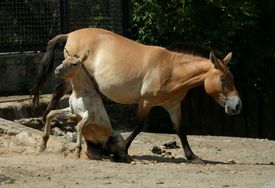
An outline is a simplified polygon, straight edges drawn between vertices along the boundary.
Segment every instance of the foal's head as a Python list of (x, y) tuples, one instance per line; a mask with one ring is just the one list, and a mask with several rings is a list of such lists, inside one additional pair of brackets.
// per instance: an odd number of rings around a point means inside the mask
[(70, 56), (70, 55), (66, 49), (64, 50), (66, 59), (63, 60), (62, 64), (60, 64), (57, 68), (56, 66), (55, 73), (56, 77), (64, 79), (68, 79), (73, 78), (76, 74), (78, 70), (82, 65), (82, 64), (87, 58), (89, 54), (89, 50), (80, 57)]
[(225, 112), (230, 115), (232, 115), (239, 114), (241, 110), (242, 106), (241, 100), (239, 96), (238, 92), (235, 87), (232, 73), (230, 71), (227, 66), (226, 66), (231, 59), (233, 53), (229, 53), (223, 60), (218, 59), (211, 51), (210, 56), (210, 60), (214, 65), (212, 69), (209, 72), (204, 82), (205, 89), (207, 93), (215, 99), (221, 106), (225, 108)]

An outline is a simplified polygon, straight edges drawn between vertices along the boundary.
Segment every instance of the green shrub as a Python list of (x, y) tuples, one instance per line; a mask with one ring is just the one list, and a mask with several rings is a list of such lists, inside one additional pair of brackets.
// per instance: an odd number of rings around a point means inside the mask
[(234, 54), (234, 58), (231, 64), (231, 68), (235, 76), (236, 84), (247, 90), (258, 91), (269, 93), (275, 92), (275, 84), (273, 83), (275, 62), (275, 0), (268, 0), (264, 1), (256, 0), (247, 0), (241, 1), (235, 0), (231, 1), (225, 0), (133, 0), (133, 30), (136, 31), (135, 37), (140, 43), (167, 46), (175, 42), (182, 42), (198, 44), (213, 49), (218, 49), (225, 54), (232, 50)]

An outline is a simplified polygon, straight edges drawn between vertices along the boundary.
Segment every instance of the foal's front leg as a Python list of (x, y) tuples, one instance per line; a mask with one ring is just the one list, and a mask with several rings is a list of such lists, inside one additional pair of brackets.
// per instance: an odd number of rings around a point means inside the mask
[(40, 152), (44, 152), (47, 147), (47, 142), (49, 138), (51, 127), (51, 123), (54, 118), (60, 117), (69, 118), (71, 114), (71, 108), (69, 107), (64, 109), (54, 110), (50, 111), (46, 117), (46, 122), (44, 126), (44, 129), (42, 138), (42, 142), (40, 148)]
[(83, 130), (84, 126), (88, 123), (88, 117), (85, 117), (81, 119), (75, 128), (76, 128), (77, 134), (77, 139), (75, 151), (76, 153), (76, 157), (79, 158), (80, 158), (80, 154), (82, 149), (81, 143), (82, 145), (81, 139), (82, 141)]

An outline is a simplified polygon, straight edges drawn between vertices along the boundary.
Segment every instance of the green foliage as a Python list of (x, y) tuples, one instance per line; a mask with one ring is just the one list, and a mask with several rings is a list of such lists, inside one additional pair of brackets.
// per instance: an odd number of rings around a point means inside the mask
[(268, 93), (275, 91), (275, 84), (273, 83), (275, 62), (275, 0), (268, 0), (264, 1), (256, 0), (246, 0), (242, 1), (234, 0), (230, 1), (226, 0), (133, 0), (133, 25), (136, 30), (136, 38), (140, 43), (167, 46), (175, 42), (184, 42), (197, 44), (208, 47), (212, 49), (218, 49), (225, 54), (230, 51), (233, 51), (234, 55), (233, 63), (231, 63), (231, 68), (234, 73), (237, 84), (245, 88)]

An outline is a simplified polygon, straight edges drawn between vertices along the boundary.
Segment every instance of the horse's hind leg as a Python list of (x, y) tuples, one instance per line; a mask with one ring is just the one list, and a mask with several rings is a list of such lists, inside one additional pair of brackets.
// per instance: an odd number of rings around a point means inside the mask
[(131, 134), (126, 138), (125, 143), (125, 153), (128, 154), (128, 150), (132, 142), (138, 134), (142, 131), (144, 124), (144, 122), (151, 108), (152, 107), (148, 105), (144, 102), (146, 101), (141, 101), (139, 104), (138, 108), (138, 112), (135, 120), (135, 124), (136, 126)]
[(184, 151), (185, 155), (188, 160), (190, 160), (195, 163), (203, 163), (203, 161), (197, 156), (192, 151), (187, 139), (187, 134), (186, 129), (183, 125), (182, 120), (181, 109), (181, 105), (180, 103), (172, 105), (166, 106), (163, 107), (168, 111), (173, 124), (181, 141)]
[(71, 86), (70, 82), (66, 81), (62, 81), (60, 84), (56, 85), (55, 89), (54, 90), (54, 94), (53, 92), (52, 98), (44, 114), (43, 115), (43, 123), (47, 122), (46, 121), (46, 117), (47, 115), (50, 111), (55, 109), (58, 104), (59, 100), (67, 93), (72, 90), (71, 87)]

